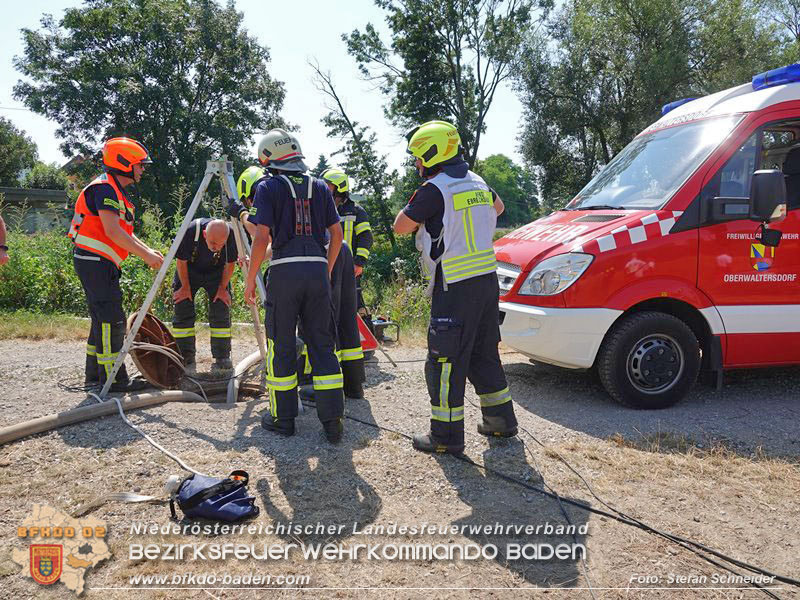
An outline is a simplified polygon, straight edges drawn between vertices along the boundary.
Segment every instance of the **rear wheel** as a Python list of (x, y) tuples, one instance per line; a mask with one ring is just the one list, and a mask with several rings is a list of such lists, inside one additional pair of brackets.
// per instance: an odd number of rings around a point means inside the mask
[(658, 312), (641, 312), (624, 317), (615, 325), (606, 337), (598, 353), (597, 368), (600, 379), (608, 393), (617, 401), (632, 408), (651, 409), (665, 408), (672, 405), (684, 398), (696, 380), (700, 367), (700, 346), (695, 334), (687, 324), (672, 315)]

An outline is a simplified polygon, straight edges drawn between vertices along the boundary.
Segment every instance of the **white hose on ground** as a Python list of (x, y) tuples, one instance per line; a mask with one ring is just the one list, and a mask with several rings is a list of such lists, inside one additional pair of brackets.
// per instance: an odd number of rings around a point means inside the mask
[(227, 398), (227, 403), (232, 404), (236, 403), (238, 397), (240, 382), (241, 378), (245, 372), (262, 359), (260, 350), (257, 350), (249, 355), (235, 366), (233, 377), (228, 381)]

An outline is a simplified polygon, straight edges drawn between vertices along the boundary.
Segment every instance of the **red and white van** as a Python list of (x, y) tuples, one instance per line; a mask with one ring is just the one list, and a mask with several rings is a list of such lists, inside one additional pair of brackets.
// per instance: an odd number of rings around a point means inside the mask
[[(499, 281), (502, 342), (535, 360), (569, 368), (595, 368), (611, 397), (630, 406), (654, 409), (671, 405), (686, 395), (701, 369), (715, 375), (719, 386), (723, 369), (800, 364), (800, 65), (792, 65), (753, 77), (753, 82), (701, 98), (675, 102), (663, 107), (662, 118), (638, 135), (563, 209), (514, 231), (495, 242)], [(776, 222), (782, 235), (777, 245), (777, 231), (762, 224)]]

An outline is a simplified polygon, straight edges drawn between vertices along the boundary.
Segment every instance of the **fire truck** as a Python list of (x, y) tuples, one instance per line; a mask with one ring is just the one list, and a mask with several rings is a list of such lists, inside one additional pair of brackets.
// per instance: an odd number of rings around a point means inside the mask
[(512, 232), (495, 242), (499, 281), (502, 342), (535, 361), (576, 369), (595, 369), (609, 396), (628, 406), (652, 409), (673, 405), (686, 395), (703, 372), (720, 387), (724, 369), (800, 364), (800, 79), (800, 63), (756, 75), (751, 82), (700, 98), (687, 98), (663, 106), (661, 118), (642, 132), (604, 167), (564, 208)]

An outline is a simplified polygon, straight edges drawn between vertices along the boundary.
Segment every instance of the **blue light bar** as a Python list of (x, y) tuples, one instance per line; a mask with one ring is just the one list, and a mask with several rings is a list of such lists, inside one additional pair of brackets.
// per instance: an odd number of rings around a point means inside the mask
[(671, 102), (662, 106), (661, 112), (662, 116), (680, 106), (696, 99), (695, 97), (687, 98)]
[(755, 75), (752, 79), (752, 86), (755, 91), (779, 85), (795, 82), (800, 82), (800, 64), (796, 63)]

